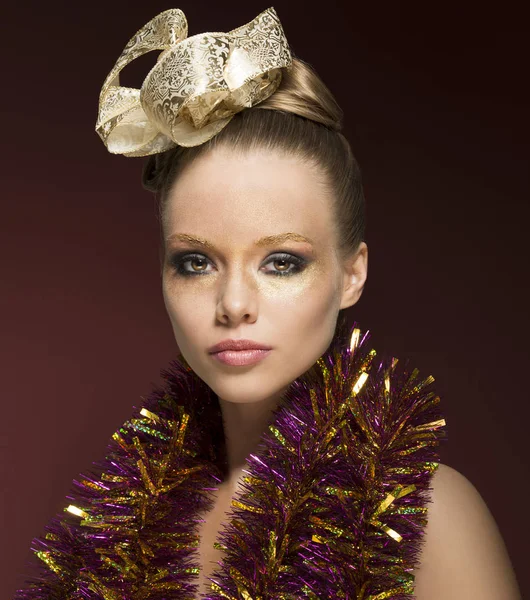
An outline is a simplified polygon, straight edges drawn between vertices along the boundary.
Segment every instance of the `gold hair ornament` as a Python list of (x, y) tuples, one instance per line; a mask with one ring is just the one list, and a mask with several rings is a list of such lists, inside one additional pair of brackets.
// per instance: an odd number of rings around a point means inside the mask
[[(235, 114), (264, 100), (275, 91), (281, 82), (282, 68), (292, 64), (291, 52), (276, 11), (271, 7), (261, 13), (249, 23), (227, 33), (209, 32), (187, 37), (188, 27), (186, 17), (180, 9), (169, 9), (156, 16), (139, 30), (129, 41), (103, 84), (100, 94), (96, 130), (110, 153), (128, 156), (145, 156), (166, 151), (178, 145), (189, 147), (199, 145), (209, 140), (224, 128)], [(155, 65), (146, 76), (140, 89), (119, 86), (119, 72), (135, 59), (152, 50), (162, 50)]]

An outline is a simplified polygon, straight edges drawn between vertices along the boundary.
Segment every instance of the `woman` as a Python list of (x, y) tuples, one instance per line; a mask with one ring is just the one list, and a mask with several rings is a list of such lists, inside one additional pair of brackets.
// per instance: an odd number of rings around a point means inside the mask
[[(63, 516), (58, 515), (33, 547), (48, 569), (16, 598), (336, 598), (515, 599), (520, 596), (502, 540), (484, 501), (466, 478), (437, 460), (437, 446), (445, 434), (430, 376), (423, 381), (393, 359), (378, 361), (358, 328), (347, 329), (341, 312), (359, 301), (367, 277), (368, 251), (364, 238), (364, 200), (358, 166), (341, 131), (341, 111), (330, 92), (307, 63), (292, 57), (276, 13), (269, 8), (250, 23), (227, 34), (205, 34), (188, 38), (185, 17), (178, 9), (159, 14), (133, 36), (102, 87), (97, 130), (110, 152), (145, 157), (144, 186), (159, 196), (161, 232), (161, 271), (164, 301), (181, 355), (164, 374), (166, 387), (153, 392), (142, 408), (115, 433), (104, 462), (74, 485), (76, 495)], [(128, 62), (150, 50), (163, 50), (140, 90), (119, 87), (119, 72)]]

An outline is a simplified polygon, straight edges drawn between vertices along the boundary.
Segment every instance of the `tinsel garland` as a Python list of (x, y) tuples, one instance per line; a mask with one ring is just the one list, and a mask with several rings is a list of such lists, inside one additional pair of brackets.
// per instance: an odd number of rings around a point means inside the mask
[[(376, 352), (368, 346), (369, 331), (363, 335), (355, 325), (350, 329), (341, 328), (327, 352), (307, 372), (293, 382), (277, 408), (255, 454), (250, 455), (242, 489), (233, 499), (231, 511), (216, 541), (224, 556), (211, 577), (212, 591), (203, 600), (280, 600), (338, 598), (353, 600), (413, 599), (414, 571), (418, 566), (427, 517), (431, 477), (438, 466), (438, 443), (447, 437), (439, 409), (440, 398), (430, 388), (434, 378), (419, 379), (417, 369), (410, 371), (394, 358), (376, 359)], [(27, 580), (27, 587), (17, 591), (14, 600), (53, 599), (156, 600), (197, 598), (199, 565), (198, 532), (200, 513), (213, 507), (213, 489), (228, 475), (222, 417), (217, 397), (180, 357), (161, 373), (166, 384), (153, 390), (140, 409), (114, 433), (104, 460), (94, 463), (92, 471), (74, 480), (68, 506), (46, 526), (44, 535), (33, 540), (32, 549), (44, 563), (41, 575)]]

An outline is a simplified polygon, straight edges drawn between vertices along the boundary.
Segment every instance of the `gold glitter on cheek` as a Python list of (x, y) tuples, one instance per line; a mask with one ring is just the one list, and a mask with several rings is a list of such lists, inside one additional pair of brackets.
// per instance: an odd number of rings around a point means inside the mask
[(170, 266), (164, 276), (163, 285), (163, 292), (166, 306), (172, 315), (201, 311), (208, 311), (215, 302), (219, 280), (213, 275), (181, 276), (175, 273), (172, 267)]
[(332, 286), (331, 275), (332, 266), (329, 261), (321, 259), (314, 259), (301, 272), (290, 276), (284, 276), (264, 275), (268, 280), (260, 285), (260, 292), (269, 297), (271, 300), (278, 301), (282, 298), (291, 300), (296, 299), (296, 300), (309, 294), (313, 296), (318, 291), (318, 295), (327, 295), (326, 293), (328, 286)]

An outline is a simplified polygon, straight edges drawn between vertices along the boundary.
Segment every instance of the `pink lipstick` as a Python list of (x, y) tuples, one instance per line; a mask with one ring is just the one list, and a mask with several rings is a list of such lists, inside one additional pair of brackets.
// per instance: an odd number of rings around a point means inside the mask
[(211, 354), (213, 357), (223, 363), (233, 366), (245, 366), (255, 364), (262, 360), (266, 356), (270, 353), (270, 350), (256, 349), (251, 349), (247, 350), (227, 350)]
[(209, 348), (208, 351), (214, 358), (225, 364), (233, 366), (245, 366), (255, 364), (260, 361), (268, 355), (272, 349), (271, 347), (252, 340), (240, 339), (226, 339)]

